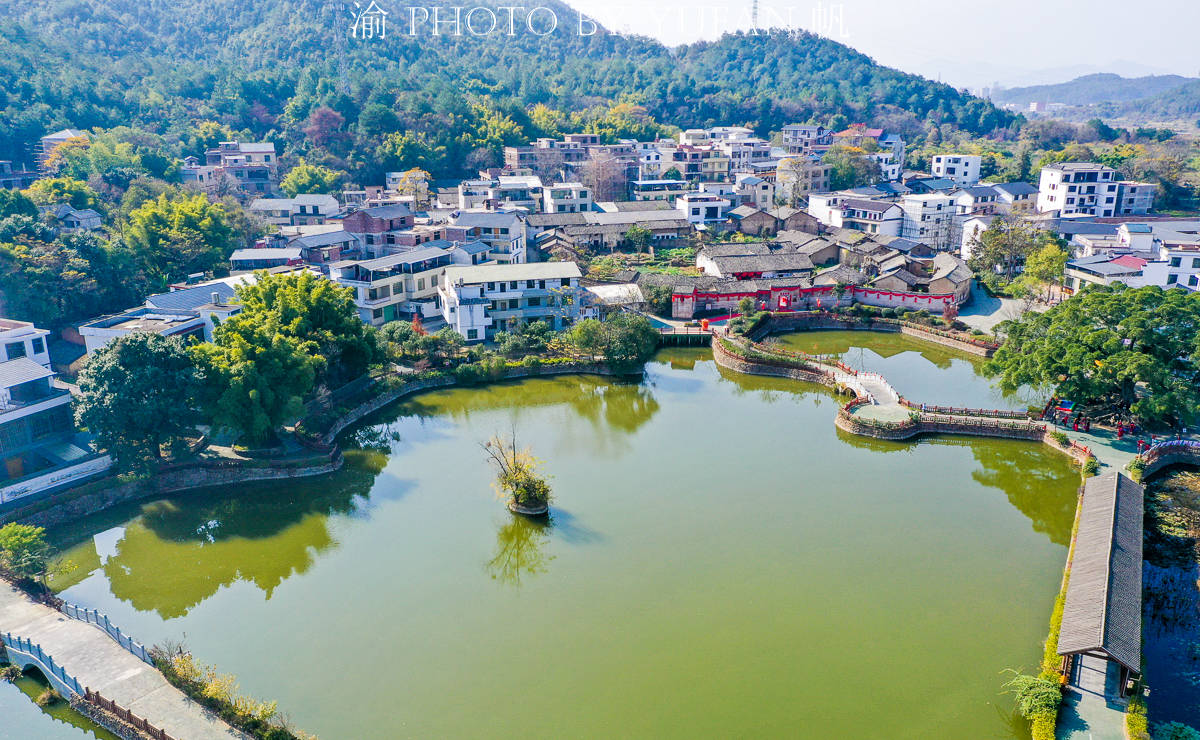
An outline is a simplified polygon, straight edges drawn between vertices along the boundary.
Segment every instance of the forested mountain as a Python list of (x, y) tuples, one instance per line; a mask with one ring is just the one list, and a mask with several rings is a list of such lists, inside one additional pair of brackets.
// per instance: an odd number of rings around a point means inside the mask
[(419, 165), (439, 176), (498, 162), (503, 146), (583, 128), (611, 138), (661, 133), (661, 125), (746, 124), (765, 134), (787, 123), (807, 120), (840, 126), (850, 121), (877, 121), (918, 140), (932, 123), (947, 124), (977, 135), (1015, 129), (1021, 119), (948, 86), (881, 66), (846, 46), (799, 31), (729, 35), (718, 41), (669, 49), (652, 40), (603, 32), (579, 36), (577, 13), (559, 2), (543, 3), (558, 15), (558, 29), (544, 36), (529, 32), (518, 14), (515, 34), (432, 36), (427, 23), (410, 36), (408, 7), (378, 1), (390, 14), (386, 39), (350, 39), (353, 4), (320, 0), (26, 0), (0, 3), (0, 79), (11, 82), (0, 87), (0, 159), (28, 160), (37, 137), (60, 128), (132, 126), (160, 135), (180, 153), (198, 153), (206, 139), (194, 133), (199, 122), (214, 121), (233, 134), (274, 140), (289, 159), (302, 155), (348, 172), (358, 182), (376, 182), (383, 171)]
[(1176, 75), (1155, 75), (1136, 78), (1126, 78), (1116, 74), (1103, 73), (1083, 76), (1064, 83), (1011, 88), (994, 93), (993, 97), (996, 102), (1026, 105), (1032, 102), (1062, 103), (1069, 105), (1090, 105), (1102, 103), (1126, 103), (1156, 96), (1197, 81), (1195, 79)]

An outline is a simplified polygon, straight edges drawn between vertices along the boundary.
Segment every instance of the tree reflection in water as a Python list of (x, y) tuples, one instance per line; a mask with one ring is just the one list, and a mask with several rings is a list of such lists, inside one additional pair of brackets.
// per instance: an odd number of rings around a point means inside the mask
[(484, 567), (490, 576), (499, 582), (520, 587), (523, 576), (532, 576), (545, 572), (548, 564), (555, 556), (546, 554), (543, 549), (549, 541), (549, 533), (553, 525), (550, 517), (536, 519), (520, 515), (514, 515), (498, 529), (496, 552)]
[[(114, 596), (142, 611), (154, 611), (165, 619), (180, 617), (224, 587), (240, 581), (253, 584), (270, 599), (275, 588), (290, 576), (310, 570), (318, 555), (338, 545), (328, 528), (329, 516), (356, 513), (388, 459), (380, 452), (347, 450), (345, 466), (338, 472), (298, 487), (295, 482), (239, 485), (160, 500), (142, 506), (141, 515), (125, 526), (112, 554), (101, 564), (92, 535), (109, 529), (103, 525), (89, 533), (87, 539), (65, 552), (67, 558), (101, 568)], [(95, 568), (71, 576), (73, 581), (53, 584), (60, 590), (82, 579)]]

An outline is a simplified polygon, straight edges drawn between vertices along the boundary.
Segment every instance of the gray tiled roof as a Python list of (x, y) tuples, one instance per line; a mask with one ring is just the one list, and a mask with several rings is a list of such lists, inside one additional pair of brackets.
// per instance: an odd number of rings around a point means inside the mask
[(24, 357), (0, 363), (0, 388), (10, 388), (23, 383), (53, 376), (54, 373), (31, 359)]
[(1142, 551), (1143, 531), (1143, 488), (1126, 476), (1116, 472), (1090, 478), (1086, 481), (1080, 507), (1077, 537), (1068, 585), (1058, 648), (1059, 655), (1099, 651), (1135, 672), (1141, 671)]
[(208, 284), (152, 295), (146, 299), (146, 305), (153, 308), (164, 309), (189, 310), (211, 303), (212, 293), (218, 293), (223, 301), (227, 302), (235, 298), (235, 290), (229, 285), (222, 282), (216, 282)]

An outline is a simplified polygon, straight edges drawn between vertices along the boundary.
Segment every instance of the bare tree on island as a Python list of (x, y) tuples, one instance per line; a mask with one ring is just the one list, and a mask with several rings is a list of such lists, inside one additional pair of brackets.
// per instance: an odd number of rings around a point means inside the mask
[(519, 448), (514, 428), (507, 439), (497, 434), (481, 444), (489, 462), (497, 469), (493, 485), (499, 496), (507, 500), (508, 508), (517, 514), (540, 515), (547, 513), (552, 494), (547, 478), (538, 472), (542, 462), (534, 456), (530, 447)]

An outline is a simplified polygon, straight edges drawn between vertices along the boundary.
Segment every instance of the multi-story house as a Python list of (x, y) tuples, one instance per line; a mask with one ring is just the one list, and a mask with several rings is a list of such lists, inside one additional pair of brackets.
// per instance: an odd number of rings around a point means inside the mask
[(1122, 216), (1131, 215), (1146, 215), (1153, 209), (1154, 198), (1157, 191), (1157, 185), (1153, 183), (1130, 181), (1119, 181), (1117, 191), (1117, 209), (1114, 214)]
[(719, 140), (716, 144), (716, 149), (722, 153), (729, 161), (729, 173), (742, 173), (750, 171), (752, 163), (761, 162), (770, 159), (771, 151), (770, 143), (760, 138), (746, 137), (748, 138), (727, 138)]
[(823, 163), (819, 158), (812, 156), (798, 155), (784, 158), (778, 164), (775, 176), (777, 193), (783, 199), (796, 204), (814, 193), (828, 192), (833, 168)]
[(742, 174), (737, 177), (735, 188), (737, 199), (741, 205), (747, 205), (762, 210), (770, 209), (774, 204), (775, 192), (775, 183), (754, 175)]
[(341, 207), (334, 196), (326, 194), (301, 194), (293, 198), (266, 198), (256, 199), (249, 205), (248, 210), (269, 223), (280, 226), (321, 225), (339, 213)]
[(846, 199), (842, 204), (836, 217), (840, 222), (832, 225), (873, 234), (899, 236), (903, 220), (903, 212), (897, 203), (855, 199)]
[(56, 387), (53, 382), (54, 372), (28, 355), (0, 362), (0, 457), (5, 463), (0, 475), (0, 505), (28, 496), (46, 493), (105, 473), (111, 466), (111, 457), (96, 453), (86, 436), (77, 433), (71, 408), (71, 394), (67, 389)]
[(902, 164), (897, 158), (895, 152), (890, 149), (882, 149), (879, 151), (866, 154), (866, 158), (874, 162), (879, 166), (880, 178), (881, 182), (891, 182), (899, 180), (902, 172)]
[(789, 153), (798, 154), (818, 154), (828, 150), (832, 145), (833, 141), (832, 132), (822, 126), (813, 124), (791, 124), (783, 127), (782, 132), (782, 141), (784, 149)]
[(631, 183), (631, 198), (635, 201), (666, 201), (673, 202), (676, 198), (685, 194), (689, 191), (688, 183), (682, 180), (669, 180), (637, 180)]
[(932, 174), (936, 177), (949, 179), (961, 186), (968, 186), (976, 184), (980, 180), (982, 159), (981, 155), (945, 154), (933, 155), (931, 167)]
[(423, 247), (369, 260), (336, 262), (330, 265), (330, 280), (354, 291), (354, 302), (360, 317), (365, 323), (376, 326), (395, 320), (412, 320), (418, 313), (424, 322), (440, 317), (435, 301), (438, 279), (445, 269), (453, 263), (452, 251), (436, 247)]
[(489, 245), (488, 260), (501, 263), (523, 263), (527, 261), (527, 244), (525, 218), (522, 213), (501, 211), (493, 212), (467, 211), (457, 211), (449, 215), (449, 220), (452, 225), (465, 229), (466, 238), (481, 241)]
[(580, 182), (561, 182), (544, 186), (542, 190), (543, 198), (543, 213), (577, 213), (591, 211), (593, 206), (593, 197), (591, 191)]
[(992, 185), (997, 195), (996, 204), (997, 212), (1005, 214), (1026, 214), (1031, 213), (1035, 210), (1038, 188), (1026, 182), (1012, 182)]
[(28, 187), (39, 178), (39, 174), (35, 171), (27, 170), (23, 168), (19, 170), (15, 169), (12, 161), (6, 160), (0, 160), (0, 188), (5, 189), (24, 189)]
[(951, 193), (955, 200), (957, 211), (960, 215), (972, 215), (989, 216), (995, 214), (998, 209), (998, 194), (992, 186), (970, 186)]
[(1051, 165), (1041, 169), (1037, 210), (1043, 213), (1057, 211), (1060, 216), (1087, 215), (1102, 217), (1111, 217), (1117, 214), (1118, 180), (1116, 171), (1106, 166), (1094, 163), (1071, 162)]
[(553, 331), (568, 328), (578, 319), (582, 305), (579, 267), (573, 262), (541, 262), (525, 264), (460, 266), (447, 267), (439, 284), (438, 293), (442, 316), (448, 326), (458, 332), (470, 343), (491, 339), (497, 331), (511, 330), (533, 321), (545, 321)]
[(400, 235), (411, 230), (416, 222), (410, 207), (403, 204), (376, 206), (354, 211), (340, 218), (344, 231), (359, 238), (367, 253), (373, 256), (380, 256), (387, 252), (388, 248), (399, 244)]
[(49, 331), (37, 327), (29, 322), (0, 318), (0, 362), (18, 359), (27, 358), (47, 368), (51, 366), (48, 348)]
[(531, 212), (541, 211), (543, 183), (538, 176), (502, 176), (495, 178), (462, 181), (459, 186), (458, 208), (462, 210), (479, 209), (521, 208)]
[(185, 158), (181, 171), (181, 181), (209, 193), (219, 193), (227, 189), (256, 194), (271, 194), (278, 191), (278, 165), (273, 142), (221, 142), (217, 147), (206, 151), (203, 164), (198, 158), (190, 156)]
[(37, 164), (40, 170), (45, 173), (48, 160), (55, 148), (68, 141), (75, 139), (89, 139), (88, 133), (82, 131), (68, 128), (45, 136), (40, 139), (36, 151)]
[(917, 195), (906, 195), (901, 199), (899, 204), (903, 213), (903, 219), (900, 235), (908, 239), (922, 242), (938, 250), (947, 250), (959, 245), (957, 210), (957, 204), (952, 196), (939, 193)]
[(733, 204), (730, 200), (715, 193), (697, 191), (683, 194), (675, 199), (675, 209), (682, 213), (689, 222), (696, 226), (726, 221), (728, 211)]

